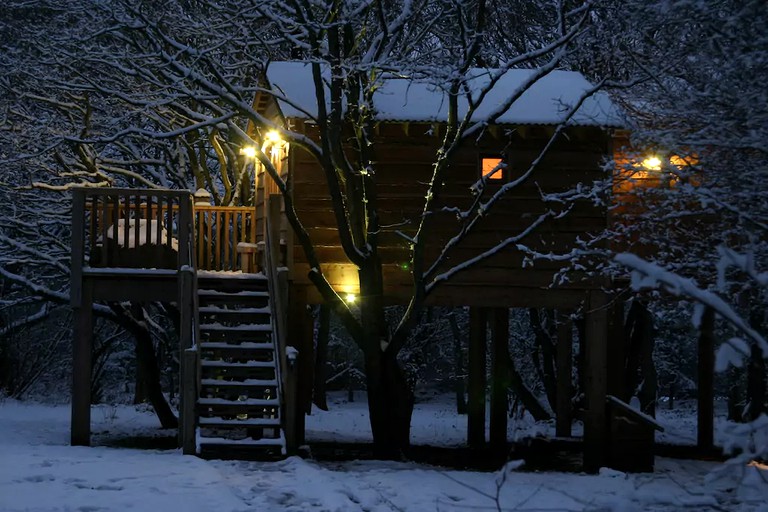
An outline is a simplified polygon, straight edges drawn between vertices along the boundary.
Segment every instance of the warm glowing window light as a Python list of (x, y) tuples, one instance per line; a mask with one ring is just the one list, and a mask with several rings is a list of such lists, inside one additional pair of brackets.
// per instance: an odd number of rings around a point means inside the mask
[(248, 158), (255, 158), (256, 156), (256, 148), (251, 146), (248, 146), (241, 149), (241, 154)]
[(698, 160), (697, 156), (693, 155), (689, 155), (681, 156), (677, 155), (673, 155), (669, 157), (670, 164), (671, 164), (679, 168), (682, 168), (696, 165), (698, 164)]
[(646, 158), (642, 161), (642, 165), (645, 169), (653, 171), (660, 171), (662, 162), (658, 156), (653, 155)]
[(487, 177), (491, 180), (499, 180), (503, 179), (503, 170), (499, 167), (502, 162), (502, 158), (482, 158), (482, 176)]

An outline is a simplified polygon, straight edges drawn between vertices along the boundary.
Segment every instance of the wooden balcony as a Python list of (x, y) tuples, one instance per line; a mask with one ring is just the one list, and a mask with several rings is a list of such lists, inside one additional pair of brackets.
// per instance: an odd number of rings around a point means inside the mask
[(243, 245), (256, 244), (255, 210), (251, 207), (228, 207), (193, 204), (191, 194), (186, 191), (139, 189), (75, 189), (73, 207), (73, 267), (152, 269), (178, 269), (188, 263), (198, 270), (219, 271), (235, 271), (249, 268), (249, 251), (242, 251)]

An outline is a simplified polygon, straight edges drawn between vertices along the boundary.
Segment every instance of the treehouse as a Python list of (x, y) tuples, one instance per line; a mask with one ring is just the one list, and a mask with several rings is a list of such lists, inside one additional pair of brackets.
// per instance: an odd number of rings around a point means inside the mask
[[(583, 306), (586, 360), (585, 466), (594, 471), (607, 461), (607, 404), (610, 388), (608, 337), (618, 336), (607, 305), (609, 282), (591, 275), (588, 267), (569, 272), (555, 257), (530, 264), (532, 255), (566, 253), (607, 226), (609, 214), (588, 195), (566, 204), (557, 198), (604, 177), (603, 162), (614, 150), (614, 129), (621, 125), (615, 107), (577, 72), (554, 71), (524, 90), (532, 70), (510, 70), (493, 88), (484, 103), (496, 107), (517, 91), (525, 91), (494, 123), (483, 126), (452, 155), (440, 200), (425, 214), (424, 204), (435, 156), (447, 126), (447, 96), (433, 84), (392, 77), (384, 80), (374, 96), (375, 117), (373, 146), (380, 218), (379, 253), (383, 263), (384, 301), (393, 305), (406, 303), (413, 291), (408, 251), (422, 214), (433, 216), (425, 251), (432, 284), (428, 304), (470, 308), (469, 444), (478, 447), (485, 446), (486, 326), (491, 322), (491, 446), (506, 446), (507, 383), (504, 376), (509, 307), (548, 307), (561, 313), (558, 344), (558, 435), (570, 436), (572, 342), (568, 313)], [(276, 182), (257, 164), (255, 206), (246, 208), (218, 208), (186, 191), (85, 188), (73, 191), (72, 302), (76, 314), (72, 432), (72, 444), (89, 444), (89, 376), (93, 301), (161, 301), (174, 304), (179, 313), (181, 388), (179, 440), (186, 453), (210, 456), (270, 456), (292, 451), (304, 441), (304, 415), (310, 408), (313, 377), (313, 325), (305, 307), (322, 301), (309, 279), (309, 259), (286, 223), (284, 204)], [(249, 126), (249, 133), (287, 183), (295, 211), (313, 243), (323, 273), (333, 288), (348, 301), (361, 301), (357, 270), (343, 252), (324, 172), (309, 150), (278, 135)], [(254, 109), (281, 129), (315, 142), (321, 138), (311, 68), (304, 63), (271, 62), (264, 77), (267, 88), (256, 96)], [(467, 234), (461, 234), (461, 212), (497, 194), (494, 205)], [(564, 127), (556, 128), (569, 108), (575, 111)], [(246, 160), (257, 153), (246, 146), (241, 153)], [(479, 83), (488, 78), (478, 71)]]

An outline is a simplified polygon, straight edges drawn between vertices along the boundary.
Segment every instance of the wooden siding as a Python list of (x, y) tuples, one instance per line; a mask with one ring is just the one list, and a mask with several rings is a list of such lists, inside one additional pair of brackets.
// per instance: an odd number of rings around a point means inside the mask
[[(411, 275), (407, 267), (409, 252), (407, 240), (396, 231), (412, 236), (418, 223), (439, 139), (432, 134), (440, 131), (439, 125), (390, 123), (379, 125), (376, 149), (378, 161), (376, 168), (381, 221), (384, 226), (380, 238), (380, 254), (383, 262), (386, 300), (392, 303), (403, 302), (410, 294)], [(565, 192), (580, 182), (588, 184), (605, 177), (600, 165), (610, 151), (610, 137), (606, 132), (590, 128), (573, 128), (553, 146), (532, 177), (504, 197), (465, 240), (453, 250), (441, 271), (481, 253), (523, 229), (548, 207), (540, 200), (540, 192)], [(475, 144), (467, 144), (452, 159), (441, 201), (436, 209), (427, 247), (427, 260), (432, 261), (459, 227), (455, 214), (439, 211), (440, 207), (468, 208), (473, 199), (470, 188), (480, 176), (480, 157), (497, 155), (506, 149), (510, 177), (514, 178), (525, 171), (551, 135), (553, 129), (546, 127), (498, 127)], [(291, 148), (289, 158), (293, 180), (292, 191), (298, 214), (313, 240), (324, 271), (332, 285), (341, 292), (356, 292), (357, 272), (341, 250), (332, 208), (322, 171), (309, 154), (299, 148)], [(541, 261), (533, 267), (523, 265), (523, 255), (510, 247), (472, 268), (455, 275), (449, 285), (439, 287), (431, 301), (438, 303), (474, 304), (481, 294), (509, 302), (508, 290), (547, 289), (560, 265)], [(583, 239), (607, 226), (606, 211), (587, 203), (578, 203), (565, 218), (548, 221), (522, 242), (541, 252), (562, 252), (572, 248), (577, 237)], [(297, 286), (309, 286), (306, 276), (309, 269), (303, 250), (298, 245), (290, 258), (291, 277)], [(590, 281), (581, 281), (569, 286), (581, 290), (595, 286)], [(486, 197), (501, 185), (492, 182), (485, 193)], [(574, 302), (565, 293), (562, 297), (569, 304)], [(309, 125), (305, 132), (316, 137)]]

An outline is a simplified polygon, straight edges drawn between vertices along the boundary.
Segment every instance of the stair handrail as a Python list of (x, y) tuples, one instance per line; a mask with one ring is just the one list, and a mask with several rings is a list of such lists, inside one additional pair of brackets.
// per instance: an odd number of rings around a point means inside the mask
[(294, 370), (294, 357), (288, 354), (286, 332), (286, 317), (288, 293), (287, 268), (279, 266), (280, 260), (280, 237), (281, 195), (272, 193), (267, 199), (264, 260), (268, 283), (270, 312), (272, 321), (272, 338), (277, 354), (276, 377), (278, 385), (278, 394), (282, 408), (281, 421), (285, 435), (286, 447), (289, 451), (295, 450), (294, 419), (295, 410), (294, 387), (290, 377)]
[(180, 389), (179, 441), (184, 454), (197, 454), (197, 429), (196, 402), (199, 395), (200, 375), (200, 362), (198, 345), (199, 339), (198, 293), (194, 222), (194, 207), (191, 198), (180, 202), (180, 218), (185, 225), (180, 228), (182, 232), (187, 232), (181, 254), (184, 258), (179, 269), (179, 306)]

